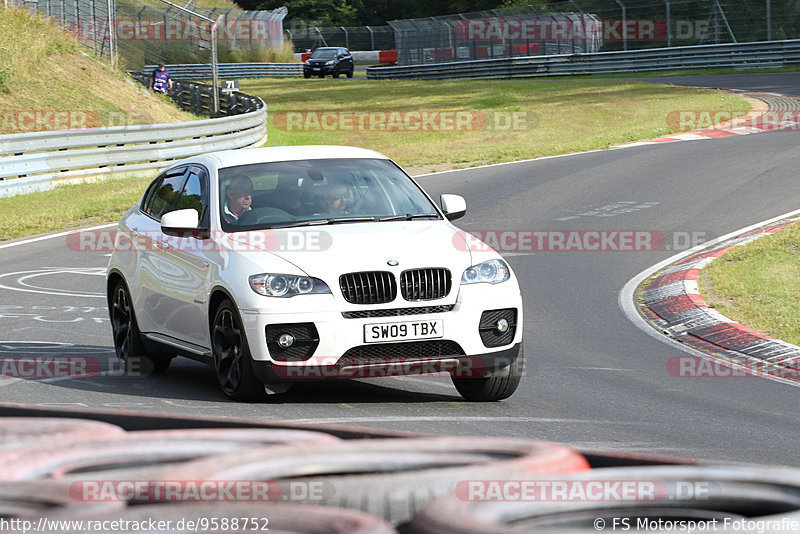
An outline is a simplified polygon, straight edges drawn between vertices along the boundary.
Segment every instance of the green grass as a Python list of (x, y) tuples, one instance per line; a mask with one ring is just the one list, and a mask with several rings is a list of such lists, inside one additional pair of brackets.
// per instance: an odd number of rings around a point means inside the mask
[[(744, 111), (750, 108), (748, 103), (733, 95), (705, 89), (692, 89), (616, 80), (476, 80), (434, 81), (318, 79), (273, 79), (241, 80), (240, 87), (243, 92), (263, 97), (269, 106), (269, 145), (330, 144), (362, 146), (383, 152), (413, 171), (464, 167), (596, 149), (672, 133), (667, 123), (668, 113), (678, 110), (715, 110)], [(403, 128), (387, 131), (334, 125), (332, 130), (310, 123), (284, 125), (288, 112), (322, 112), (361, 112), (456, 111), (472, 113), (474, 129), (458, 131), (413, 131)], [(516, 125), (508, 123), (513, 116), (518, 119)]]
[(763, 237), (745, 246), (732, 248), (721, 258), (713, 262), (702, 272), (699, 282), (701, 293), (708, 303), (729, 318), (776, 338), (795, 344), (800, 344), (800, 253), (800, 224), (793, 224), (774, 235)]
[(75, 112), (86, 119), (84, 127), (110, 126), (187, 121), (197, 117), (177, 109), (170, 101), (140, 87), (122, 71), (111, 69), (82, 52), (74, 39), (49, 18), (31, 15), (26, 9), (9, 7), (0, 10), (0, 134), (20, 133), (28, 130), (17, 119), (22, 113), (56, 111)]
[(102, 182), (60, 186), (52, 190), (7, 198), (0, 198), (0, 241), (62, 229), (74, 228), (118, 220), (134, 203), (140, 196), (152, 177), (133, 178), (109, 180)]
[[(665, 118), (673, 110), (747, 110), (750, 104), (734, 96), (719, 92), (631, 82), (568, 80), (380, 81), (312, 78), (244, 80), (240, 84), (243, 92), (262, 96), (269, 106), (269, 145), (332, 144), (362, 146), (384, 152), (413, 173), (418, 173), (595, 149), (670, 133)], [(53, 191), (0, 200), (0, 240), (114, 220), (127, 210), (146, 185), (147, 178), (60, 187)], [(523, 118), (505, 128), (483, 128), (472, 131), (397, 132), (385, 131), (308, 130), (292, 131), (275, 127), (275, 118), (288, 111), (411, 111), (459, 111), (487, 120), (490, 126), (505, 126), (504, 121), (515, 116)]]

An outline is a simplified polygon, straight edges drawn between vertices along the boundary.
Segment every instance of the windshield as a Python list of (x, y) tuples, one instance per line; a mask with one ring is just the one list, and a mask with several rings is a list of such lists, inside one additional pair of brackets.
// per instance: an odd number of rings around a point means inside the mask
[(436, 208), (417, 185), (398, 167), (390, 161), (379, 159), (322, 159), (298, 161), (262, 163), (219, 169), (221, 227), (226, 231), (231, 232), (313, 224), (331, 224), (347, 222), (440, 218)]
[(337, 57), (337, 49), (317, 49), (311, 54), (311, 59), (332, 59)]

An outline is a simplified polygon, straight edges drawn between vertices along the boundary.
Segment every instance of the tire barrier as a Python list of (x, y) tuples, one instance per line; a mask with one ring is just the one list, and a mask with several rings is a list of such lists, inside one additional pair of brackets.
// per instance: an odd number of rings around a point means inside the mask
[(65, 440), (84, 439), (103, 437), (112, 437), (123, 435), (125, 431), (116, 425), (90, 420), (49, 418), (0, 417), (0, 451), (34, 444), (38, 442), (44, 442), (51, 443)]
[[(485, 500), (471, 500), (464, 494), (444, 497), (432, 503), (413, 519), (410, 531), (421, 534), (494, 534), (516, 532), (513, 524), (524, 525), (524, 531), (565, 532), (581, 534), (627, 524), (634, 528), (643, 520), (648, 525), (680, 521), (710, 522), (716, 519), (719, 530), (724, 523), (731, 527), (724, 532), (749, 532), (751, 521), (777, 521), (789, 517), (800, 517), (800, 470), (735, 466), (657, 466), (595, 469), (586, 472), (566, 474), (557, 481), (565, 487), (587, 489), (590, 484), (626, 484), (636, 489), (627, 499), (614, 492), (600, 493), (605, 499), (555, 499), (553, 494), (529, 492), (527, 499), (501, 500), (496, 492), (490, 500), (487, 493), (480, 496)], [(529, 479), (530, 487), (553, 487), (552, 482), (544, 479)]]
[[(84, 524), (113, 522), (122, 527), (114, 533), (140, 534), (145, 531), (153, 532), (157, 530), (143, 530), (138, 525), (162, 522), (157, 531), (164, 534), (175, 534), (189, 532), (202, 532), (206, 534), (228, 534), (234, 532), (274, 532), (306, 534), (396, 534), (396, 530), (380, 519), (356, 511), (315, 506), (278, 503), (255, 504), (228, 503), (220, 505), (194, 504), (182, 505), (148, 505), (127, 508), (123, 513), (111, 512), (83, 517)], [(87, 530), (50, 530), (54, 534), (86, 534)]]
[(12, 517), (32, 519), (45, 516), (50, 518), (65, 517), (76, 517), (89, 513), (102, 513), (108, 511), (118, 511), (123, 508), (124, 503), (111, 501), (103, 502), (82, 502), (71, 497), (67, 486), (63, 482), (42, 480), (20, 482), (0, 482), (0, 518)]
[[(362, 510), (397, 525), (406, 523), (427, 503), (442, 495), (451, 494), (463, 480), (493, 478), (518, 479), (552, 473), (564, 473), (588, 469), (589, 465), (582, 455), (564, 446), (536, 440), (475, 437), (433, 437), (427, 438), (346, 441), (321, 449), (312, 445), (305, 446), (242, 450), (183, 464), (176, 470), (163, 470), (162, 477), (167, 480), (272, 481), (281, 487), (281, 498), (290, 498), (297, 502)], [(296, 496), (290, 494), (296, 483), (317, 484), (317, 492)]]
[(70, 440), (39, 442), (0, 453), (0, 480), (26, 480), (48, 478), (83, 479), (89, 477), (95, 479), (141, 479), (163, 469), (165, 464), (194, 460), (211, 455), (251, 448), (262, 450), (265, 445), (280, 446), (306, 444), (322, 446), (339, 442), (338, 438), (321, 432), (284, 430), (252, 429), (190, 429), (186, 430), (163, 430), (127, 432), (106, 437), (91, 437), (81, 434)]
[[(394, 533), (397, 527), (405, 534), (548, 532), (585, 534), (627, 525), (638, 528), (644, 520), (650, 532), (676, 531), (671, 525), (690, 523), (728, 525), (724, 531), (743, 534), (770, 522), (769, 533), (791, 532), (784, 527), (800, 520), (800, 470), (751, 466), (699, 466), (691, 460), (622, 452), (579, 452), (562, 445), (528, 439), (477, 437), (416, 437), (343, 440), (323, 431), (257, 428), (201, 428), (125, 431), (112, 424), (76, 419), (0, 417), (0, 461), (0, 518), (85, 521), (83, 527), (47, 523), (47, 532), (86, 532), (86, 521), (118, 521), (119, 532), (140, 532), (144, 522), (163, 521), (160, 532), (232, 532), (268, 528), (272, 531)], [(242, 520), (263, 522), (243, 528)]]

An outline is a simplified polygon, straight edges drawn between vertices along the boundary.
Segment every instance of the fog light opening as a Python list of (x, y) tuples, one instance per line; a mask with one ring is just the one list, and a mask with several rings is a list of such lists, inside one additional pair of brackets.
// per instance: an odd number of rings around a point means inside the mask
[(509, 327), (509, 323), (508, 322), (505, 318), (502, 318), (497, 321), (495, 328), (496, 330), (499, 334), (502, 334), (508, 331)]
[(288, 333), (284, 333), (279, 336), (278, 341), (278, 345), (282, 348), (287, 348), (291, 347), (294, 343), (295, 339), (293, 335)]

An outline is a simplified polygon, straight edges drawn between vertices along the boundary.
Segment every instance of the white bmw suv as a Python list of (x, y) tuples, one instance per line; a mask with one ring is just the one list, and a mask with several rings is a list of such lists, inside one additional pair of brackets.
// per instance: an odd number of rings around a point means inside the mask
[(141, 198), (121, 219), (107, 273), (107, 294), (116, 353), (123, 363), (149, 372), (165, 371), (174, 355), (186, 356), (213, 365), (223, 392), (231, 399), (252, 401), (285, 391), (293, 382), (329, 378), (359, 378), (427, 373), (449, 373), (457, 390), (466, 400), (491, 401), (507, 398), (516, 390), (523, 371), (522, 304), (518, 282), (508, 264), (492, 249), (449, 223), (466, 212), (463, 197), (442, 194), (440, 209), (402, 169), (385, 156), (370, 150), (337, 146), (298, 146), (221, 151), (176, 162), (152, 182)]

